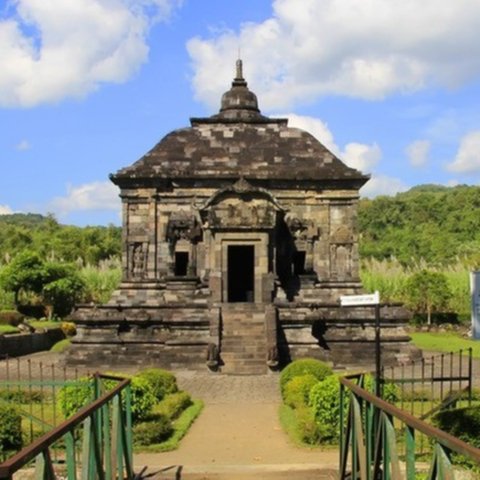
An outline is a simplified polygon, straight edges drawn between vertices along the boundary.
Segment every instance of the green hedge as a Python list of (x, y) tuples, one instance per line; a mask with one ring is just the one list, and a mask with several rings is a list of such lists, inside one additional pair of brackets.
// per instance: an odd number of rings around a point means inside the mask
[(190, 396), (187, 392), (182, 391), (167, 395), (161, 402), (160, 401), (154, 411), (164, 415), (168, 418), (172, 420), (176, 418), (187, 408), (192, 404), (192, 400)]
[(0, 404), (0, 452), (4, 452), (18, 450), (22, 449), (22, 440), (21, 417), (16, 408), (6, 404)]
[(153, 417), (150, 417), (148, 421), (137, 423), (133, 428), (133, 437), (134, 445), (139, 446), (146, 446), (159, 443), (169, 438), (173, 432), (173, 428), (171, 420), (166, 415), (158, 414)]
[(318, 383), (318, 379), (310, 373), (292, 378), (285, 386), (284, 391), (284, 403), (292, 408), (297, 409), (308, 405), (310, 391), (313, 386)]
[(138, 374), (138, 377), (144, 379), (151, 385), (154, 395), (159, 402), (168, 394), (174, 393), (178, 391), (177, 383), (175, 376), (171, 373), (165, 370), (157, 368), (152, 368), (150, 369), (144, 370)]
[(310, 374), (320, 381), (333, 373), (331, 367), (324, 362), (312, 358), (298, 359), (291, 363), (283, 369), (280, 375), (280, 384), (282, 396), (284, 398), (286, 384), (295, 377)]

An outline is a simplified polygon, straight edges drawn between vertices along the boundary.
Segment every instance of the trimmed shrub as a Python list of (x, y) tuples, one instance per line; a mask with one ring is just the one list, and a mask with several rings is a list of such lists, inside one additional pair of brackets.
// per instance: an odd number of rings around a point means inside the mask
[(156, 412), (164, 415), (168, 418), (172, 420), (176, 418), (187, 408), (192, 405), (192, 401), (190, 396), (187, 392), (182, 391), (174, 393), (168, 395), (158, 404), (156, 408)]
[(320, 381), (333, 373), (331, 367), (324, 362), (312, 358), (298, 359), (291, 363), (282, 370), (280, 377), (280, 383), (282, 395), (284, 399), (284, 392), (286, 384), (295, 377), (308, 374), (312, 375)]
[[(63, 387), (59, 392), (58, 399), (60, 407), (67, 418), (72, 415), (81, 408), (89, 403), (93, 400), (93, 380), (86, 377), (82, 377), (74, 384)], [(118, 376), (131, 379), (131, 407), (133, 420), (137, 421), (148, 417), (156, 401), (151, 385), (144, 379), (137, 376), (131, 376), (123, 374), (113, 373)], [(114, 380), (105, 380), (104, 387), (107, 391), (115, 387), (119, 383)], [(122, 401), (123, 405), (125, 401), (123, 397)]]
[(142, 446), (146, 446), (159, 443), (167, 439), (171, 436), (173, 429), (170, 419), (159, 413), (158, 415), (152, 416), (150, 420), (136, 424), (133, 428), (133, 440), (135, 445)]
[(16, 408), (5, 404), (0, 404), (0, 416), (1, 420), (0, 425), (0, 452), (3, 452), (15, 450), (20, 450), (22, 447), (21, 417)]
[(298, 433), (301, 440), (305, 443), (311, 445), (315, 445), (319, 443), (324, 436), (324, 433), (321, 426), (316, 421), (313, 411), (307, 407), (303, 406), (295, 410), (295, 414), (296, 416)]
[[(322, 434), (321, 441), (327, 443), (334, 443), (339, 440), (340, 418), (340, 384), (338, 375), (331, 375), (312, 387), (309, 397), (309, 405), (311, 406), (315, 420), (319, 426)], [(347, 402), (345, 402), (344, 408), (345, 415), (348, 408)]]
[(309, 393), (311, 389), (319, 380), (311, 374), (307, 374), (292, 378), (286, 385), (284, 391), (284, 403), (293, 408), (297, 409), (308, 405), (309, 397)]
[(8, 325), (16, 327), (17, 326), (21, 323), (22, 323), (25, 317), (19, 312), (15, 310), (2, 310), (4, 311), (0, 311), (0, 325)]
[(138, 374), (138, 377), (147, 380), (150, 384), (153, 390), (153, 393), (158, 401), (161, 401), (166, 395), (177, 392), (178, 389), (175, 376), (171, 373), (165, 370), (157, 368), (152, 368), (150, 369), (144, 370)]

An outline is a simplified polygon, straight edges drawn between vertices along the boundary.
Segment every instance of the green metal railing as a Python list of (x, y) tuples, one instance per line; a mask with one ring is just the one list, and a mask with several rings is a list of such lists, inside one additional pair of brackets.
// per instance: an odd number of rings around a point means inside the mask
[[(35, 465), (35, 478), (39, 480), (53, 480), (60, 474), (68, 480), (94, 480), (133, 479), (133, 471), (131, 397), (130, 380), (98, 373), (93, 376), (95, 399), (61, 424), (55, 427), (0, 465), (0, 480), (11, 480), (14, 474), (23, 468), (30, 467), (33, 460)], [(60, 443), (65, 455), (61, 462), (54, 462), (52, 452), (59, 448)], [(104, 392), (102, 380), (114, 380), (120, 382), (110, 390)]]
[[(383, 480), (416, 479), (418, 472), (418, 456), (416, 452), (416, 436), (421, 435), (427, 436), (432, 445), (427, 479), (454, 479), (454, 471), (451, 460), (451, 452), (457, 452), (480, 466), (480, 450), (442, 431), (385, 401), (362, 388), (363, 375), (353, 375), (341, 378), (340, 403), (341, 426), (340, 439), (340, 479)], [(421, 460), (424, 465), (426, 460), (422, 455)], [(345, 407), (348, 399), (348, 411)], [(357, 380), (356, 384), (351, 380)]]

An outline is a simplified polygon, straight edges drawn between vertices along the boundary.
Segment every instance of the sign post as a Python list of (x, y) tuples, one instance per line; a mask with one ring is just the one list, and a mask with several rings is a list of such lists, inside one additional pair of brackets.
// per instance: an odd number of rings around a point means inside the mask
[(470, 272), (471, 299), (471, 304), (472, 334), (472, 338), (480, 340), (480, 271)]
[[(379, 293), (377, 290), (374, 294), (356, 295), (347, 295), (339, 297), (341, 306), (374, 306), (375, 312), (375, 355), (376, 377), (376, 396), (381, 398), (381, 347), (380, 314), (380, 298)], [(480, 287), (480, 280), (479, 285)]]

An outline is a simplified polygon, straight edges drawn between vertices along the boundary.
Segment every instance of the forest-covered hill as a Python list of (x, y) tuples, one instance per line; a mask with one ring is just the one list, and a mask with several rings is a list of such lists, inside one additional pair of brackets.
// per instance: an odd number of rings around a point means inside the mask
[(362, 199), (360, 203), (359, 215), (360, 253), (363, 258), (372, 257), (379, 259), (394, 257), (404, 264), (410, 265), (422, 259), (430, 264), (443, 264), (454, 263), (459, 257), (467, 266), (480, 266), (480, 186), (465, 186), (447, 187), (435, 185), (422, 185), (392, 197), (386, 196), (378, 197), (372, 200)]

